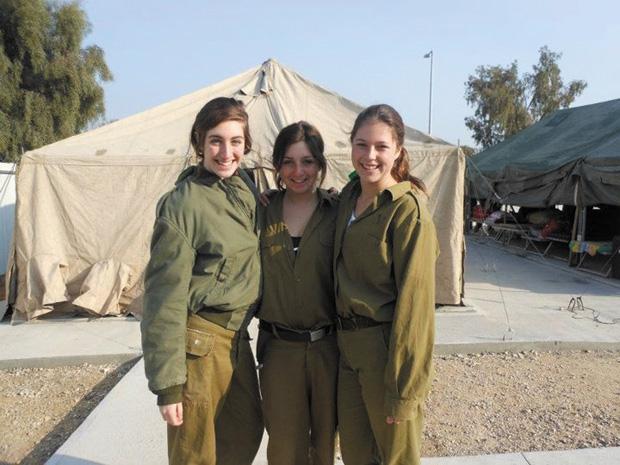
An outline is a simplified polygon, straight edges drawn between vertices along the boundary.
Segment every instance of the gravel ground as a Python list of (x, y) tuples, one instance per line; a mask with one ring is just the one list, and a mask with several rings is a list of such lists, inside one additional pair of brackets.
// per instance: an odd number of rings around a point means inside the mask
[(81, 423), (101, 400), (133, 365), (135, 360), (121, 365), (117, 364), (68, 366), (57, 368), (37, 368), (0, 370), (0, 465), (42, 465)]
[[(426, 408), (426, 425), (422, 456), (446, 456), (620, 446), (620, 352), (579, 351), (551, 353), (537, 352), (440, 356), (436, 358), (436, 378)], [(26, 465), (43, 464), (127, 371), (134, 362), (121, 365), (83, 366), (46, 369), (16, 369), (0, 371), (0, 465), (21, 464)]]
[(422, 456), (448, 456), (620, 446), (620, 352), (572, 351), (547, 353), (538, 352), (441, 356), (436, 359), (436, 379), (426, 407), (426, 425)]

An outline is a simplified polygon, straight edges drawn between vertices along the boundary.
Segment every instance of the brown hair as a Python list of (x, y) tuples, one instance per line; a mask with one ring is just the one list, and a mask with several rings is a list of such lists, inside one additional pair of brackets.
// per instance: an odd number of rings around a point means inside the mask
[(404, 146), (405, 128), (402, 118), (394, 108), (386, 104), (381, 104), (368, 107), (359, 114), (356, 119), (351, 134), (350, 139), (352, 144), (355, 135), (362, 125), (368, 122), (382, 122), (391, 128), (393, 133), (394, 138), (400, 150), (400, 155), (395, 161), (391, 171), (391, 174), (397, 182), (408, 181), (415, 187), (425, 193), (427, 193), (426, 186), (422, 180), (410, 174), (408, 152)]
[[(327, 166), (326, 159), (324, 155), (324, 142), (320, 133), (316, 127), (305, 121), (299, 121), (288, 126), (282, 129), (278, 135), (274, 143), (272, 158), (272, 163), (275, 169), (279, 171), (282, 165), (286, 152), (290, 146), (298, 142), (305, 142), (312, 155), (317, 162), (319, 166), (321, 173), (320, 181), (319, 185), (321, 185), (325, 179)], [(283, 189), (279, 175), (276, 178), (276, 183), (279, 189)]]
[(232, 98), (218, 97), (207, 102), (197, 114), (191, 130), (190, 141), (199, 160), (203, 158), (204, 143), (207, 131), (226, 121), (237, 121), (243, 124), (244, 138), (244, 155), (251, 151), (252, 140), (249, 129), (249, 119), (242, 102)]

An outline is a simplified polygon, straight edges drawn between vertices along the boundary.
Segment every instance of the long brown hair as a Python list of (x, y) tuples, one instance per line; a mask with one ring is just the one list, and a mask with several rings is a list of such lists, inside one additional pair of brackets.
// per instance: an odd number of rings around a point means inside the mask
[(211, 129), (226, 121), (237, 121), (243, 124), (244, 138), (244, 155), (251, 151), (252, 141), (249, 129), (249, 119), (242, 102), (232, 98), (218, 97), (207, 102), (197, 114), (190, 135), (190, 141), (198, 158), (201, 160), (204, 156), (203, 152), (206, 133)]
[(356, 119), (351, 134), (350, 139), (352, 144), (355, 135), (362, 125), (368, 122), (376, 121), (384, 123), (392, 129), (393, 135), (398, 147), (400, 148), (400, 154), (395, 161), (391, 171), (391, 174), (397, 182), (408, 181), (415, 187), (426, 194), (427, 192), (426, 186), (422, 180), (410, 174), (409, 157), (407, 150), (404, 146), (405, 128), (402, 118), (394, 108), (386, 104), (373, 105), (368, 107), (359, 114)]
[[(279, 171), (282, 165), (286, 152), (290, 146), (298, 142), (305, 142), (311, 154), (318, 164), (321, 172), (319, 187), (323, 182), (326, 175), (327, 162), (324, 153), (324, 142), (320, 133), (316, 127), (305, 121), (299, 121), (288, 126), (282, 129), (278, 135), (274, 143), (272, 159), (272, 163), (275, 169)], [(278, 188), (282, 189), (281, 180), (278, 174), (276, 181)]]

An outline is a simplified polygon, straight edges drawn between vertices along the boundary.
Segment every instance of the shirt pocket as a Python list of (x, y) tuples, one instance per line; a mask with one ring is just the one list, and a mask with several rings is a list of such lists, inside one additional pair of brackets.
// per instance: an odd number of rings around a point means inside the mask
[(270, 257), (274, 257), (285, 252), (285, 247), (283, 244), (283, 239), (278, 237), (277, 235), (267, 237), (265, 236), (260, 238), (261, 254)]

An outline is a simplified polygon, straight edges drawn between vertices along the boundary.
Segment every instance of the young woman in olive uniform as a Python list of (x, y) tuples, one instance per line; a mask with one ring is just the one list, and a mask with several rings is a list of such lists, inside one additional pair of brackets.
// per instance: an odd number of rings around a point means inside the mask
[(228, 98), (217, 98), (207, 103), (197, 115), (191, 133), (191, 142), (200, 160), (199, 166), (190, 168), (181, 174), (175, 188), (160, 200), (151, 247), (151, 257), (145, 273), (145, 294), (143, 319), (141, 323), (145, 368), (150, 390), (157, 394), (160, 411), (168, 426), (168, 453), (170, 465), (251, 465), (259, 446), (263, 427), (257, 377), (246, 328), (254, 312), (260, 289), (260, 264), (255, 190), (248, 177), (238, 167), (251, 145), (247, 115), (241, 102)]
[(267, 453), (269, 465), (333, 465), (336, 421), (336, 392), (338, 353), (335, 331), (335, 311), (332, 269), (334, 232), (337, 202), (317, 187), (319, 176), (324, 179), (326, 167), (323, 142), (318, 130), (302, 120), (283, 129), (274, 143), (273, 164), (277, 171), (279, 192), (272, 197), (264, 212), (265, 216), (261, 238), (261, 251), (263, 271), (263, 298), (257, 315), (260, 319), (257, 358), (262, 367), (259, 372), (265, 422), (269, 436)]
[(338, 415), (341, 448), (345, 465), (395, 464), (418, 465), (423, 419), (422, 406), (432, 378), (431, 368), (434, 334), (435, 261), (438, 251), (434, 225), (426, 205), (423, 183), (410, 175), (404, 141), (404, 125), (398, 113), (389, 105), (376, 105), (368, 108), (358, 115), (351, 134), (353, 166), (358, 174), (342, 191), (336, 229), (334, 256), (335, 287), (338, 317), (338, 343), (341, 353), (338, 387)]

